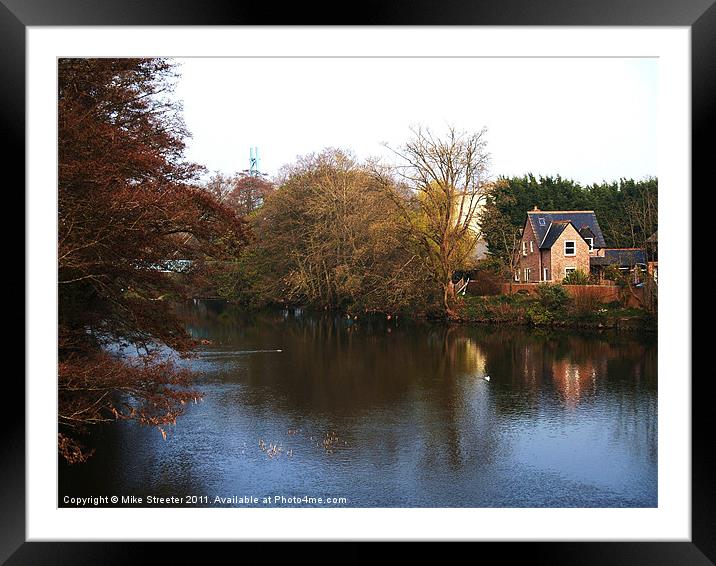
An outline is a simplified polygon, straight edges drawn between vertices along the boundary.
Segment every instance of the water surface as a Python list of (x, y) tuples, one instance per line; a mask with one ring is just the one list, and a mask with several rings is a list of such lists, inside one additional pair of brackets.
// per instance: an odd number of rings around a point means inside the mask
[(263, 497), (271, 498), (271, 506), (326, 506), (313, 498), (337, 498), (329, 506), (372, 507), (657, 507), (657, 339), (623, 334), (582, 334), (572, 331), (550, 332), (517, 328), (429, 325), (381, 318), (351, 319), (290, 309), (246, 315), (230, 307), (201, 303), (183, 308), (191, 335), (211, 341), (190, 364), (200, 373), (198, 389), (206, 395), (172, 426), (165, 441), (156, 429), (127, 424), (113, 425), (95, 436), (98, 452), (87, 464), (69, 467), (60, 463), (60, 507), (65, 495), (203, 496), (207, 506), (266, 506)]

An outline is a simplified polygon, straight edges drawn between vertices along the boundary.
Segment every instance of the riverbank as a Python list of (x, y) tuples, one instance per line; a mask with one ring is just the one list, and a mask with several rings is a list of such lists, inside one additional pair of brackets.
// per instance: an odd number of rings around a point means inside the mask
[(543, 327), (561, 327), (566, 328), (635, 330), (651, 332), (657, 332), (657, 318), (641, 309), (622, 307), (618, 302), (602, 304), (594, 304), (590, 302), (568, 301), (557, 302), (553, 305), (541, 298), (520, 294), (513, 295), (479, 296), (464, 296), (458, 312), (458, 322), (467, 324), (473, 323)]

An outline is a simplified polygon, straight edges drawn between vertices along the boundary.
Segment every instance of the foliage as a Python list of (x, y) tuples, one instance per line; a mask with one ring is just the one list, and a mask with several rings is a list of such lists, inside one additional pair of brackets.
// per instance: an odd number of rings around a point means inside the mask
[(621, 179), (616, 182), (606, 182), (584, 186), (574, 181), (555, 176), (535, 176), (530, 174), (520, 177), (500, 178), (489, 195), (483, 229), (491, 253), (504, 255), (506, 235), (510, 229), (519, 230), (523, 228), (527, 212), (536, 206), (542, 210), (594, 210), (608, 247), (645, 247), (646, 241), (658, 228), (658, 213), (657, 209), (658, 183), (654, 177), (643, 180)]
[(250, 309), (262, 308), (272, 301), (272, 297), (267, 293), (267, 289), (262, 280), (265, 268), (265, 261), (258, 246), (250, 244), (244, 249), (231, 261), (222, 263), (217, 269), (213, 279), (215, 292), (220, 297), (240, 304)]
[(479, 274), (488, 273), (499, 276), (509, 275), (510, 271), (509, 267), (505, 263), (503, 259), (498, 256), (491, 255), (476, 263), (474, 270)]
[(216, 200), (224, 204), (241, 217), (246, 217), (259, 209), (263, 204), (266, 198), (272, 193), (275, 188), (273, 184), (261, 175), (251, 175), (245, 172), (237, 173), (230, 176), (217, 172), (205, 183), (205, 189), (214, 196)]
[(530, 298), (515, 294), (516, 295), (501, 295), (482, 297), (471, 296), (469, 295), (465, 297), (463, 308), (463, 316), (465, 320), (496, 323), (496, 322), (515, 323), (521, 323), (528, 320), (527, 309), (533, 302)]
[[(605, 267), (603, 274), (605, 278), (614, 282), (622, 289), (622, 303), (626, 303), (630, 295), (639, 302), (649, 314), (656, 315), (658, 308), (658, 286), (654, 278), (638, 266), (634, 266), (633, 270), (620, 270), (617, 265), (612, 264)], [(641, 285), (641, 294), (636, 292), (636, 285)]]
[(563, 279), (562, 283), (565, 285), (588, 285), (592, 283), (590, 275), (585, 272), (578, 269), (567, 274)]
[(519, 261), (518, 248), (520, 244), (522, 228), (524, 223), (524, 212), (522, 223), (515, 224), (507, 211), (510, 205), (516, 203), (516, 197), (508, 192), (509, 186), (506, 180), (502, 179), (491, 186), (486, 196), (486, 202), (479, 214), (480, 225), (491, 256), (499, 259), (505, 264), (510, 275), (513, 273)]
[(615, 282), (618, 286), (625, 286), (627, 283), (623, 273), (616, 264), (610, 264), (605, 266), (603, 270), (603, 277), (608, 280)]
[(553, 310), (561, 310), (569, 301), (569, 295), (562, 285), (556, 284), (541, 283), (537, 285), (537, 296), (540, 305), (546, 309)]
[(462, 320), (468, 322), (509, 324), (522, 325), (527, 324), (538, 327), (547, 327), (562, 326), (578, 328), (609, 328), (622, 327), (652, 331), (656, 330), (656, 317), (644, 308), (625, 308), (618, 302), (604, 304), (598, 301), (593, 293), (580, 294), (559, 306), (550, 308), (541, 302), (539, 296), (515, 293), (511, 295), (483, 296), (466, 295), (461, 313)]
[[(231, 210), (217, 203), (211, 195), (192, 184), (200, 168), (183, 160), (185, 130), (177, 104), (167, 98), (173, 76), (172, 66), (162, 59), (60, 59), (58, 65), (59, 193), (58, 200), (59, 400), (60, 452), (69, 462), (83, 461), (87, 456), (79, 439), (92, 424), (124, 418), (158, 426), (173, 422), (192, 393), (176, 389), (188, 383), (187, 376), (176, 368), (159, 362), (154, 352), (165, 345), (185, 355), (193, 345), (166, 298), (181, 293), (181, 285), (166, 271), (185, 271), (184, 280), (202, 273), (207, 259), (222, 259), (238, 252), (246, 240), (246, 229)], [(107, 354), (107, 346), (120, 343), (133, 346), (139, 356), (133, 363)]]
[(258, 239), (252, 247), (251, 255), (258, 263), (258, 285), (274, 302), (288, 302), (348, 310), (395, 312), (408, 309), (425, 309), (430, 299), (425, 292), (428, 275), (413, 243), (406, 238), (398, 208), (385, 189), (383, 180), (378, 180), (367, 166), (359, 163), (349, 153), (336, 149), (328, 149), (317, 155), (304, 156), (283, 171), (283, 181), (250, 220)]
[(531, 304), (527, 309), (527, 317), (530, 322), (535, 325), (550, 325), (555, 319), (555, 313), (540, 303)]
[(479, 208), (484, 201), (488, 185), (487, 176), (489, 161), (485, 129), (475, 133), (461, 132), (450, 126), (443, 137), (436, 136), (428, 128), (419, 127), (412, 129), (413, 136), (399, 149), (393, 150), (402, 162), (394, 170), (408, 192), (393, 191), (394, 200), (402, 212), (404, 223), (410, 227), (410, 237), (416, 243), (422, 260), (427, 267), (435, 287), (441, 290), (444, 313), (449, 317), (454, 316), (456, 299), (452, 280), (454, 271), (467, 266), (480, 234), (477, 221)]

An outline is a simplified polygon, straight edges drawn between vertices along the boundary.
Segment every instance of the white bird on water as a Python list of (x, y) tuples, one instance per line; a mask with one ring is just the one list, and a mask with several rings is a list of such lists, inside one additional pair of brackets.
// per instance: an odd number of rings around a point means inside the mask
[(490, 377), (489, 375), (484, 375), (483, 378), (484, 380), (489, 382), (491, 378)]

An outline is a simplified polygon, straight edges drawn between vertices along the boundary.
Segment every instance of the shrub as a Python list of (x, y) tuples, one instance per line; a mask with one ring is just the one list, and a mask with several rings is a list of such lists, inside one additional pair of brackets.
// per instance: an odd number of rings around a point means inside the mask
[(490, 273), (504, 278), (506, 273), (508, 278), (511, 272), (509, 268), (502, 259), (496, 256), (489, 256), (477, 262), (475, 266), (475, 271), (481, 273)]
[(571, 272), (563, 279), (562, 283), (570, 285), (587, 285), (591, 283), (591, 279), (590, 275), (580, 270), (576, 270)]
[(613, 264), (609, 264), (604, 268), (603, 275), (606, 280), (612, 281), (618, 284), (623, 286), (625, 283), (623, 275), (617, 266)]
[(537, 286), (537, 295), (540, 306), (541, 306), (549, 310), (561, 310), (569, 301), (569, 295), (562, 285), (558, 284), (552, 284), (542, 283)]
[(536, 303), (527, 308), (527, 317), (532, 324), (537, 325), (544, 325), (551, 324), (554, 320), (554, 313), (540, 303)]

